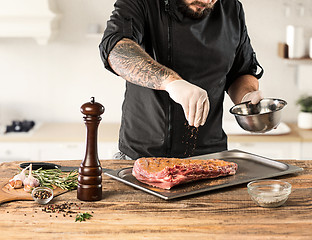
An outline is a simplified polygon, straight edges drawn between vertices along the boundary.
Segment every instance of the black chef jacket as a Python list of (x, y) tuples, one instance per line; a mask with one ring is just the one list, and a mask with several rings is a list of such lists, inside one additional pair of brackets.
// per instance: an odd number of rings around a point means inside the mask
[(117, 42), (123, 38), (128, 38), (138, 43), (152, 58), (175, 71), (185, 80), (206, 90), (208, 94), (210, 105), (209, 114), (205, 125), (198, 128), (188, 126), (182, 107), (171, 99), (166, 91), (150, 89), (126, 82), (125, 98), (122, 108), (122, 116), (119, 140), (119, 149), (133, 159), (144, 156), (188, 157), (226, 150), (227, 146), (227, 137), (222, 128), (222, 121), (224, 94), (236, 78), (244, 74), (250, 74), (260, 78), (263, 71), (257, 75), (258, 63), (249, 39), (245, 23), (243, 7), (238, 0), (218, 0), (212, 12), (202, 20), (195, 20), (185, 17), (178, 11), (174, 0), (117, 0), (100, 45), (100, 51), (102, 59), (106, 68), (113, 72), (108, 63), (108, 55)]

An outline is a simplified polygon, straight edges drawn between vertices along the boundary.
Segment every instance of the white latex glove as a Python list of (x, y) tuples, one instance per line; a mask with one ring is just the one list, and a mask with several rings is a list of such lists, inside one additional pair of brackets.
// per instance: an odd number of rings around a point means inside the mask
[(256, 91), (249, 92), (242, 98), (241, 102), (244, 102), (251, 101), (252, 104), (256, 104), (260, 102), (261, 99), (263, 99), (262, 92), (260, 90)]
[(209, 101), (207, 92), (203, 89), (199, 87), (184, 80), (176, 80), (171, 82), (167, 85), (165, 90), (169, 93), (170, 96), (175, 102), (180, 104), (184, 110), (185, 116), (190, 126), (194, 126), (197, 127), (205, 123), (208, 115), (209, 109)]

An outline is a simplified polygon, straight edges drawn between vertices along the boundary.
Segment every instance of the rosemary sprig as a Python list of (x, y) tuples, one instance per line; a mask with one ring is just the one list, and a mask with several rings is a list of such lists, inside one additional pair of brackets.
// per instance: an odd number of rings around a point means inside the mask
[(40, 168), (32, 171), (33, 176), (39, 180), (41, 186), (52, 188), (55, 186), (65, 190), (72, 190), (77, 188), (78, 182), (78, 174), (77, 170), (72, 171), (68, 174), (63, 172), (59, 169), (44, 169)]
[(78, 213), (76, 216), (75, 222), (80, 221), (80, 222), (85, 221), (87, 220), (85, 219), (89, 219), (93, 216), (92, 215), (86, 212), (84, 213)]

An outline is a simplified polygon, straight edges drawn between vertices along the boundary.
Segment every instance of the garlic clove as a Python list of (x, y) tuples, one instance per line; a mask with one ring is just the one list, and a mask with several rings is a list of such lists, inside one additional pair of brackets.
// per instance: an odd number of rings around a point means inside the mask
[(29, 185), (25, 185), (24, 187), (24, 191), (29, 192), (31, 192), (33, 188)]
[(9, 180), (9, 184), (12, 188), (19, 189), (17, 188), (22, 188), (23, 184), (23, 180), (24, 181), (26, 177), (25, 172), (29, 167), (29, 165), (27, 168), (23, 169), (20, 173), (16, 175), (11, 179)]
[(18, 182), (22, 181), (23, 184), (23, 180), (24, 181), (26, 177), (25, 172), (28, 168), (28, 167), (24, 169), (20, 172), (20, 173), (14, 176), (10, 181), (18, 181)]
[(10, 187), (11, 187), (15, 189), (17, 189), (22, 188), (23, 184), (22, 180), (14, 180), (14, 178), (13, 178), (9, 180), (9, 183)]
[(34, 188), (40, 185), (40, 184), (39, 180), (34, 177), (33, 178), (32, 171), (32, 164), (30, 164), (29, 167), (30, 167), (29, 170), (29, 174), (27, 178), (26, 177), (24, 181), (23, 182), (24, 186), (24, 190), (27, 192), (31, 192), (32, 188)]
[(20, 172), (22, 173), (18, 174), (21, 181), (24, 181), (26, 177), (25, 172), (29, 167), (29, 166), (25, 168)]

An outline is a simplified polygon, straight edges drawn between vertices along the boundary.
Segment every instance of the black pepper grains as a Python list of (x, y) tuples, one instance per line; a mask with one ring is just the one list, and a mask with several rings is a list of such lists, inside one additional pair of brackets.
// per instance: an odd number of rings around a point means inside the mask
[[(84, 213), (81, 213), (81, 209), (83, 208), (82, 203), (70, 203), (66, 202), (61, 204), (56, 204), (46, 205), (40, 210), (50, 215), (48, 216), (51, 218), (57, 218), (61, 217), (65, 218), (69, 217), (72, 218), (76, 215), (80, 215)], [(39, 213), (36, 209), (32, 212), (36, 214), (27, 214), (33, 218)], [(26, 212), (22, 215), (27, 216)], [(5, 211), (8, 213), (10, 213), (10, 211)], [(92, 215), (94, 212), (95, 211), (92, 211)]]
[[(52, 217), (52, 213), (58, 214), (62, 214), (63, 217), (68, 217), (66, 216), (73, 217), (73, 214), (79, 214), (83, 203), (72, 203), (64, 202), (66, 203), (58, 204), (54, 204), (48, 205), (43, 208), (42, 209), (43, 212), (50, 213), (50, 217)], [(57, 214), (55, 217), (57, 218)], [(92, 212), (93, 214), (93, 211)]]
[(185, 132), (182, 138), (182, 144), (184, 144), (185, 148), (184, 156), (187, 157), (194, 155), (194, 152), (196, 148), (197, 143), (197, 139), (199, 130), (198, 127), (189, 126), (187, 122), (184, 124), (185, 130)]
[(38, 191), (34, 193), (34, 197), (38, 199), (47, 199), (51, 197), (52, 195), (52, 193), (46, 190), (42, 190)]

